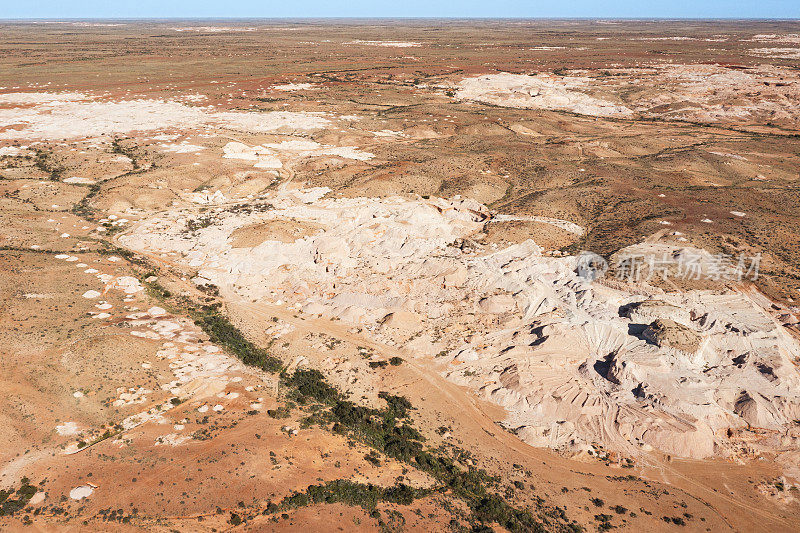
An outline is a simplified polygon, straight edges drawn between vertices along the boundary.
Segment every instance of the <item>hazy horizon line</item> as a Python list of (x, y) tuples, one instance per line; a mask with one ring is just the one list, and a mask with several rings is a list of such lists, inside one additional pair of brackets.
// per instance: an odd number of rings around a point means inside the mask
[(4, 18), (0, 16), (0, 22), (18, 21), (23, 22), (68, 22), (91, 21), (207, 21), (215, 20), (242, 21), (278, 21), (345, 20), (532, 20), (595, 21), (794, 21), (800, 21), (800, 17), (660, 17), (656, 16), (628, 17), (617, 17), (613, 16), (595, 17), (499, 16), (494, 17), (490, 16), (342, 16), (338, 17), (326, 16), (301, 16), (265, 17), (260, 16), (246, 17), (237, 16), (173, 17), (79, 17), (72, 18), (58, 17), (18, 17)]

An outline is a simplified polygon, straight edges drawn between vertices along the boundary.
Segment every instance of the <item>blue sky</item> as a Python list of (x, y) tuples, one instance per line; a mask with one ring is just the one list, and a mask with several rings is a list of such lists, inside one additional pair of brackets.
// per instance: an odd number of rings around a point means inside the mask
[(697, 18), (800, 18), (800, 0), (536, 0), (301, 0), (295, 1), (277, 0), (0, 0), (0, 19), (15, 18), (166, 18), (173, 17), (192, 18), (217, 17), (542, 17)]

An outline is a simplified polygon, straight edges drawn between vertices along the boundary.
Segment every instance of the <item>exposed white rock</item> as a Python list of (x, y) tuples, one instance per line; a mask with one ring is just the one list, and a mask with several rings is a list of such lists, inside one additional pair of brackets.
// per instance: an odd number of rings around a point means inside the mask
[(800, 48), (796, 47), (780, 47), (776, 48), (761, 48), (749, 50), (750, 54), (757, 56), (763, 57), (783, 59), (800, 59)]
[(372, 46), (389, 47), (405, 48), (418, 47), (422, 44), (418, 42), (402, 41), (382, 41), (374, 40), (376, 41), (366, 40), (355, 40), (344, 44), (356, 44)]
[(90, 95), (75, 93), (13, 93), (0, 96), (0, 102), (20, 105), (20, 107), (8, 107), (0, 110), (0, 127), (15, 126), (0, 132), (0, 139), (56, 139), (74, 137), (87, 137), (174, 128), (197, 128), (211, 126), (261, 133), (291, 133), (297, 131), (311, 131), (323, 128), (329, 124), (328, 120), (319, 114), (282, 111), (264, 112), (217, 112), (208, 108), (188, 106), (178, 102), (146, 99), (114, 101), (95, 101)]
[[(187, 236), (185, 221), (193, 215), (190, 210), (174, 209), (142, 222), (119, 241), (133, 250), (175, 253), (176, 260), (199, 270), (198, 282), (217, 284), (224, 296), (245, 306), (278, 301), (307, 313), (357, 324), (388, 345), (401, 345), (416, 337), (411, 356), (430, 356), (443, 374), (507, 409), (506, 425), (531, 444), (578, 450), (598, 441), (610, 449), (632, 454), (653, 447), (677, 456), (696, 457), (732, 453), (743, 443), (730, 444), (727, 431), (752, 425), (784, 435), (800, 414), (800, 375), (792, 361), (800, 356), (799, 344), (746, 294), (694, 291), (649, 298), (646, 291), (614, 289), (577, 275), (577, 257), (546, 257), (531, 240), (495, 251), (468, 240), (490, 220), (487, 208), (468, 199), (326, 198), (327, 189), (281, 189), (244, 208), (218, 207), (208, 213), (213, 223)], [(233, 248), (232, 234), (278, 224), (320, 228), (297, 239), (270, 238), (269, 230), (249, 247)], [(645, 243), (628, 251), (660, 253), (659, 244)], [(669, 248), (673, 258), (685, 252)]]
[(16, 93), (10, 93), (0, 94), (0, 103), (7, 104), (20, 104), (24, 105), (33, 104), (50, 104), (60, 102), (82, 101), (90, 98), (84, 93), (71, 92), (58, 93), (36, 92), (18, 92)]
[(213, 193), (209, 191), (204, 191), (198, 192), (185, 193), (181, 195), (184, 199), (196, 204), (218, 204), (227, 202), (228, 200), (224, 194), (220, 191), (214, 191)]
[(31, 153), (29, 150), (20, 147), (10, 146), (4, 146), (0, 148), (0, 157), (5, 156), (18, 156), (27, 155)]
[(87, 498), (93, 494), (94, 490), (95, 489), (88, 485), (83, 485), (74, 488), (70, 491), (69, 495), (71, 499), (75, 500), (79, 500)]
[(134, 294), (143, 291), (144, 288), (136, 277), (128, 276), (121, 276), (116, 278), (109, 284), (109, 288), (114, 288), (122, 291), (127, 294)]
[(491, 222), (527, 221), (549, 224), (560, 228), (577, 235), (581, 236), (585, 233), (585, 229), (579, 225), (569, 221), (543, 216), (521, 216), (498, 214), (492, 217)]
[(66, 436), (76, 435), (79, 432), (77, 424), (74, 422), (64, 422), (66, 423), (56, 426), (56, 431), (59, 435)]
[(97, 183), (96, 181), (85, 177), (73, 176), (74, 177), (65, 178), (63, 183), (75, 184), (89, 185)]
[(175, 433), (171, 433), (157, 438), (154, 445), (158, 446), (159, 445), (178, 446), (190, 440), (192, 438), (187, 435), (182, 435)]
[(347, 159), (366, 161), (373, 159), (375, 154), (361, 151), (354, 147), (348, 146), (339, 147), (322, 145), (314, 141), (299, 138), (284, 141), (280, 143), (269, 143), (258, 146), (250, 146), (237, 142), (229, 142), (223, 148), (223, 158), (232, 159), (238, 159), (255, 162), (253, 167), (267, 169), (282, 169), (285, 162), (296, 159), (325, 156), (335, 156)]
[[(797, 108), (800, 97), (800, 88), (797, 83), (783, 83), (786, 77), (797, 78), (790, 70), (764, 65), (744, 70), (709, 64), (692, 64), (688, 65), (660, 65), (658, 75), (664, 86), (656, 95), (636, 102), (634, 108), (646, 116), (658, 116), (671, 119), (710, 122), (760, 122), (786, 120), (796, 123), (798, 119)], [(640, 71), (634, 71), (636, 77), (646, 74)]]
[(271, 89), (273, 90), (289, 92), (289, 91), (308, 90), (316, 89), (319, 87), (317, 85), (310, 83), (290, 83), (286, 84), (281, 84), (272, 86)]
[(533, 76), (505, 73), (500, 73), (467, 78), (461, 81), (456, 92), (456, 98), (478, 101), (506, 107), (527, 108), (567, 111), (587, 115), (617, 117), (633, 117), (633, 111), (623, 105), (580, 92), (587, 89), (592, 80), (587, 78), (540, 75)]

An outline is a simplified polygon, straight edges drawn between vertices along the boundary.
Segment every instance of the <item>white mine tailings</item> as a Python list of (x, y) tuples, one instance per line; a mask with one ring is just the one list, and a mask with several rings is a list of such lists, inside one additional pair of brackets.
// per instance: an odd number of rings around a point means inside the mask
[[(779, 120), (797, 129), (799, 120), (800, 88), (796, 73), (790, 69), (763, 64), (743, 70), (716, 65), (676, 64), (616, 70), (614, 76), (593, 77), (572, 75), (565, 76), (543, 73), (532, 75), (504, 73), (487, 74), (458, 80), (454, 86), (455, 98), (506, 107), (563, 111), (592, 116), (619, 118), (645, 117), (708, 122), (760, 123)], [(788, 59), (800, 57), (800, 48), (753, 48), (749, 53), (755, 56)], [(631, 91), (631, 87), (638, 87), (646, 83), (658, 83), (658, 91)]]
[(371, 46), (389, 47), (406, 48), (420, 47), (423, 44), (418, 42), (396, 41), (379, 41), (359, 40), (355, 40), (344, 44), (357, 44)]
[(593, 80), (587, 78), (540, 75), (533, 76), (505, 73), (500, 73), (463, 79), (459, 84), (456, 96), (461, 99), (477, 101), (505, 107), (528, 108), (567, 111), (586, 115), (612, 117), (633, 117), (633, 112), (625, 106), (585, 94), (580, 90), (590, 86)]
[(347, 159), (366, 161), (373, 159), (375, 154), (358, 150), (354, 147), (349, 146), (339, 147), (323, 145), (311, 140), (299, 138), (293, 138), (279, 143), (268, 143), (263, 145), (251, 146), (238, 142), (229, 142), (223, 148), (223, 158), (230, 159), (237, 159), (254, 162), (254, 168), (273, 169), (283, 168), (285, 161), (292, 159), (299, 159), (322, 156), (335, 156)]
[[(170, 210), (141, 223), (119, 240), (131, 249), (156, 253), (198, 271), (197, 283), (215, 283), (228, 299), (278, 305), (360, 326), (379, 341), (405, 347), (412, 357), (429, 358), (442, 374), (507, 409), (506, 426), (530, 444), (580, 451), (595, 443), (628, 454), (653, 448), (685, 457), (732, 456), (770, 449), (789, 462), (798, 449), (795, 420), (800, 419), (800, 374), (793, 362), (800, 354), (798, 343), (746, 294), (697, 291), (647, 296), (586, 281), (575, 274), (576, 257), (544, 257), (533, 240), (498, 250), (480, 244), (481, 229), (490, 217), (485, 207), (470, 200), (391, 198), (329, 198), (327, 188), (282, 190), (247, 204)], [(748, 427), (762, 428), (760, 439), (736, 438), (736, 432)]]
[(72, 489), (69, 494), (71, 499), (76, 500), (81, 500), (90, 496), (91, 496), (95, 489), (88, 485), (82, 485)]
[(554, 218), (541, 216), (523, 216), (501, 215), (495, 215), (490, 222), (528, 221), (552, 225), (579, 236), (582, 236), (585, 232), (584, 228), (572, 222)]
[(209, 108), (188, 106), (178, 102), (150, 99), (111, 101), (98, 101), (82, 93), (9, 93), (0, 95), (0, 103), (19, 106), (0, 109), (0, 139), (19, 139), (87, 137), (174, 128), (194, 128), (211, 126), (258, 133), (291, 133), (297, 131), (311, 131), (323, 128), (329, 124), (328, 120), (319, 114), (286, 111), (258, 112), (219, 112)]
[(271, 89), (273, 90), (291, 92), (289, 91), (309, 90), (319, 89), (319, 86), (314, 84), (308, 83), (288, 83), (286, 84), (281, 84), (272, 86)]

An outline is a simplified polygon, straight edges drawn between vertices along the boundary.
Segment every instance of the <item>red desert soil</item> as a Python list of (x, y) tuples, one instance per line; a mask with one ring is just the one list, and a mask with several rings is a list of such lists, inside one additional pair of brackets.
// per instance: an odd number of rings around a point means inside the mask
[[(488, 527), (498, 531), (796, 531), (800, 513), (798, 362), (800, 275), (798, 152), (800, 84), (795, 61), (780, 52), (800, 31), (794, 22), (462, 21), (380, 23), (227, 21), (30, 24), (0, 22), (0, 393), (0, 529), (11, 531), (468, 531)], [(758, 279), (655, 279), (643, 284), (614, 279), (614, 270), (588, 289), (573, 277), (575, 256), (585, 249), (609, 259), (631, 252), (729, 258), (761, 256)], [(686, 327), (696, 332), (698, 343), (677, 343)]]

